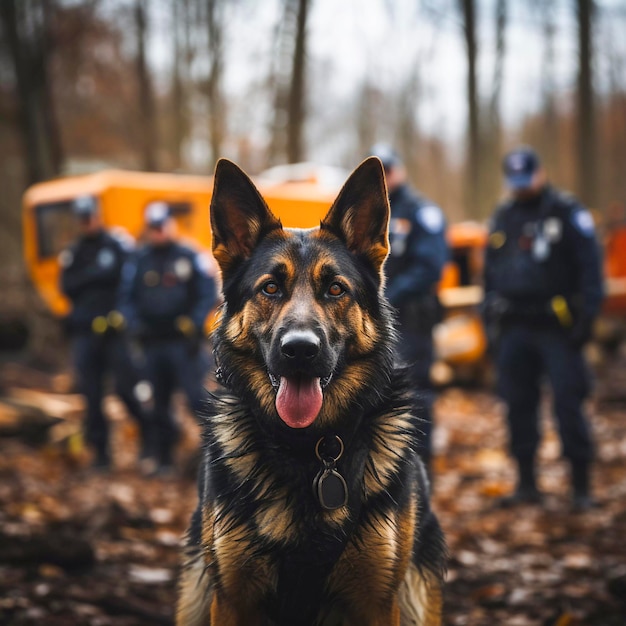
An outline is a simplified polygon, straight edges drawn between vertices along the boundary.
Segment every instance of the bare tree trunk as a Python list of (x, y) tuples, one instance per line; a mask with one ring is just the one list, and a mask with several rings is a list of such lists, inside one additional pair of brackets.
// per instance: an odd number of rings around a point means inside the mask
[(500, 116), (500, 103), (504, 69), (504, 62), (506, 51), (506, 40), (505, 36), (507, 21), (507, 0), (497, 0), (496, 9), (496, 56), (493, 79), (493, 86), (490, 104), (490, 108), (491, 126), (499, 136), (501, 123)]
[(286, 126), (288, 94), (288, 81), (285, 77), (285, 65), (287, 60), (291, 58), (291, 48), (288, 36), (290, 31), (289, 27), (292, 11), (292, 0), (283, 0), (283, 14), (276, 24), (272, 39), (275, 43), (276, 49), (272, 57), (268, 80), (268, 87), (273, 93), (273, 117), (270, 130), (271, 134), (270, 142), (268, 147), (267, 164), (274, 165), (280, 162), (286, 152)]
[(480, 214), (484, 214), (498, 196), (501, 187), (500, 163), (502, 152), (502, 127), (500, 107), (502, 86), (504, 75), (504, 64), (506, 53), (506, 30), (508, 14), (508, 5), (507, 0), (497, 0), (495, 8), (495, 31), (496, 35), (495, 48), (495, 61), (493, 73), (492, 89), (488, 108), (484, 119), (482, 152), (481, 156), (483, 168), (480, 193), (479, 198)]
[(417, 120), (417, 115), (421, 93), (420, 72), (419, 60), (416, 61), (406, 83), (401, 88), (399, 94), (399, 106), (397, 116), (396, 131), (397, 135), (396, 144), (405, 164), (408, 173), (411, 179), (415, 181), (419, 172), (418, 163), (418, 150), (420, 146), (420, 132)]
[(543, 159), (551, 171), (560, 178), (560, 165), (558, 157), (559, 149), (559, 123), (555, 99), (555, 51), (554, 47), (555, 25), (554, 6), (552, 0), (540, 0), (537, 4), (538, 11), (542, 18), (542, 28), (544, 43), (544, 47), (542, 63), (542, 75), (541, 79), (543, 104), (543, 134), (545, 139), (541, 148)]
[(356, 118), (356, 158), (361, 159), (366, 155), (376, 141), (379, 135), (380, 122), (383, 118), (384, 106), (384, 96), (380, 89), (370, 82), (366, 81), (360, 87), (357, 95)]
[(287, 159), (291, 164), (302, 160), (304, 151), (303, 144), (303, 136), (305, 113), (305, 76), (306, 54), (306, 36), (307, 16), (310, 0), (298, 0), (297, 26), (296, 30), (290, 91), (288, 105), (287, 136)]
[[(19, 124), (24, 150), (28, 182), (32, 183), (50, 178), (59, 173), (63, 158), (59, 128), (54, 112), (54, 101), (50, 87), (48, 65), (52, 47), (50, 36), (50, 14), (52, 6), (50, 0), (45, 0), (33, 4), (19, 3), (15, 0), (1, 0), (0, 5), (0, 17), (14, 69), (19, 107)], [(25, 26), (27, 20), (34, 25), (34, 32), (27, 34)]]
[(468, 66), (467, 79), (468, 127), (468, 147), (466, 161), (467, 180), (466, 185), (466, 193), (468, 213), (473, 216), (480, 216), (480, 210), (479, 201), (482, 183), (481, 176), (481, 153), (480, 126), (476, 70), (478, 53), (476, 37), (476, 10), (475, 0), (459, 0), (463, 17), (463, 26)]
[(594, 12), (595, 8), (593, 0), (577, 0), (579, 70), (578, 75), (578, 120), (579, 124), (578, 157), (578, 173), (579, 183), (578, 192), (583, 202), (591, 206), (597, 201), (596, 192), (596, 178), (595, 163), (596, 165), (594, 100), (593, 79), (593, 37), (592, 33)]
[(212, 157), (215, 162), (220, 157), (225, 133), (226, 119), (221, 90), (221, 85), (223, 70), (223, 26), (220, 17), (220, 8), (223, 8), (220, 0), (207, 0), (207, 21), (209, 64), (209, 70), (207, 84), (207, 95), (209, 107), (209, 139)]
[(43, 18), (43, 30), (40, 36), (41, 44), (40, 60), (42, 81), (42, 102), (44, 122), (49, 139), (52, 164), (54, 173), (59, 174), (64, 160), (64, 153), (61, 132), (56, 113), (56, 105), (50, 79), (50, 64), (56, 43), (52, 37), (52, 21), (55, 8), (54, 0), (42, 0)]
[[(626, 178), (623, 174), (626, 170), (626, 118), (626, 87), (624, 81), (626, 74), (626, 56), (620, 53), (618, 40), (609, 37), (607, 56), (609, 71), (609, 93), (607, 125), (604, 136), (605, 144), (602, 151), (606, 156), (606, 176), (601, 187), (603, 197), (601, 199), (606, 205), (614, 202), (618, 198), (626, 198)], [(614, 33), (624, 26), (624, 21), (617, 16)]]
[(157, 136), (155, 118), (156, 110), (150, 75), (146, 57), (146, 38), (147, 24), (145, 0), (136, 0), (134, 10), (137, 41), (137, 52), (136, 65), (139, 93), (139, 114), (142, 142), (142, 155), (143, 167), (148, 171), (155, 171), (157, 167)]
[(172, 0), (172, 28), (174, 40), (174, 52), (172, 82), (172, 119), (171, 144), (172, 166), (175, 171), (182, 167), (182, 147), (186, 135), (185, 110), (185, 93), (182, 76), (183, 52), (184, 47), (182, 42), (181, 27), (184, 18), (181, 14), (181, 0)]

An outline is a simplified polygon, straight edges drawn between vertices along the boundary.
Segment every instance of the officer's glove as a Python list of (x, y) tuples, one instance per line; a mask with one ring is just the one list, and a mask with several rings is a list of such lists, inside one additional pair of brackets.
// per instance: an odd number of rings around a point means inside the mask
[(593, 330), (593, 319), (582, 314), (575, 322), (571, 329), (569, 337), (572, 344), (577, 348), (581, 348), (592, 338)]
[(113, 331), (120, 332), (126, 329), (126, 321), (122, 313), (116, 310), (114, 310), (108, 313), (107, 320), (108, 325)]
[(97, 335), (103, 335), (108, 329), (108, 324), (106, 316), (97, 316), (92, 320), (91, 327), (92, 332)]
[(177, 317), (175, 321), (175, 325), (178, 331), (184, 336), (189, 339), (194, 338), (197, 334), (197, 330), (196, 326), (192, 320), (188, 316), (182, 315)]
[(193, 358), (199, 353), (202, 341), (202, 336), (194, 322), (187, 316), (179, 316), (176, 320), (176, 326), (180, 333), (186, 338), (188, 346), (189, 353)]

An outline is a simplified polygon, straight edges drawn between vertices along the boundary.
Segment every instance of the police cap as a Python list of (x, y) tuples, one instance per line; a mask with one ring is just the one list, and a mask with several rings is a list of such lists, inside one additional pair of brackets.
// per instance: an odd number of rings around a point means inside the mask
[(77, 197), (72, 203), (72, 210), (75, 216), (83, 219), (88, 218), (97, 213), (98, 209), (98, 202), (96, 197), (89, 195)]
[(513, 190), (519, 190), (531, 187), (533, 177), (540, 167), (540, 161), (535, 151), (531, 147), (522, 146), (511, 151), (504, 157), (503, 164), (503, 170), (507, 186)]
[(145, 218), (145, 222), (148, 227), (159, 228), (165, 224), (171, 217), (168, 205), (164, 202), (156, 201), (148, 204), (146, 208), (144, 218)]
[(370, 149), (370, 155), (378, 157), (381, 161), (384, 169), (388, 171), (402, 164), (402, 160), (398, 154), (390, 145), (382, 143), (375, 143)]

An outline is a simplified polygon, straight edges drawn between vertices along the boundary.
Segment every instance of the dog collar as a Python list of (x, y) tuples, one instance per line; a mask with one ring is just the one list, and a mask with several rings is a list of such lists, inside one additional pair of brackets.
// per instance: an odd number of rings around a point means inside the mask
[(326, 510), (334, 510), (346, 506), (348, 498), (348, 490), (346, 481), (336, 468), (336, 464), (343, 454), (345, 448), (342, 440), (337, 434), (329, 436), (323, 436), (316, 442), (315, 453), (322, 466), (313, 480), (313, 492), (320, 506)]

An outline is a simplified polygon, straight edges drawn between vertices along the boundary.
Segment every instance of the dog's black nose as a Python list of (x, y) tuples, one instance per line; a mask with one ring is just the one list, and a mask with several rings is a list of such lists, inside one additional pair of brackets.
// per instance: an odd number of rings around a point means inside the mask
[(316, 358), (320, 351), (320, 340), (312, 331), (288, 331), (281, 340), (280, 347), (282, 356), (289, 360), (295, 367), (307, 365)]

